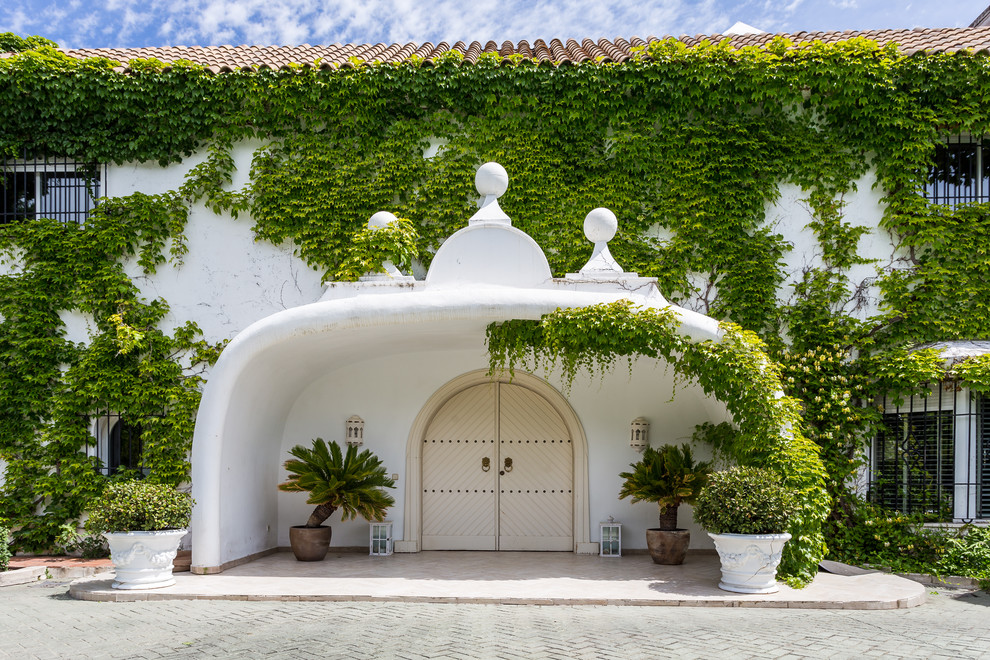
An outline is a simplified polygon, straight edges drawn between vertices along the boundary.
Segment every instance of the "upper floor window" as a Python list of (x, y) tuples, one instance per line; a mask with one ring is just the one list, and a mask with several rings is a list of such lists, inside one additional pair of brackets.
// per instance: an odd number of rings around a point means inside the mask
[(105, 167), (94, 164), (80, 163), (66, 158), (22, 159), (4, 158), (0, 163), (0, 195), (2, 199), (0, 210), (0, 225), (37, 218), (50, 218), (65, 223), (83, 223), (94, 206), (98, 198), (104, 196)]
[(934, 161), (930, 168), (925, 190), (926, 199), (934, 203), (955, 206), (959, 204), (990, 201), (990, 140), (985, 141), (982, 137), (964, 136), (950, 137), (946, 143), (937, 147)]

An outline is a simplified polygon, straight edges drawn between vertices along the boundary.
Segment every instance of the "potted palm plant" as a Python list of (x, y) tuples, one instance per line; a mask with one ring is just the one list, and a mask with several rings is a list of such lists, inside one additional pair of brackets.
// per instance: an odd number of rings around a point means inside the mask
[(288, 451), (294, 457), (283, 464), (289, 474), (287, 480), (277, 487), (284, 492), (309, 492), (307, 504), (317, 505), (305, 525), (290, 527), (290, 546), (298, 561), (322, 561), (327, 554), (331, 538), (331, 527), (322, 524), (339, 508), (342, 521), (362, 516), (367, 520), (382, 521), (389, 507), (395, 504), (394, 498), (383, 489), (394, 488), (394, 482), (387, 474), (379, 459), (369, 450), (358, 451), (357, 446), (349, 445), (344, 453), (335, 440), (328, 444), (321, 438), (315, 438), (310, 448), (298, 444)]
[(707, 531), (714, 542), (721, 561), (720, 589), (742, 593), (772, 593), (777, 591), (776, 572), (781, 560), (783, 546), (792, 536), (786, 532), (790, 518), (796, 510), (796, 501), (792, 493), (786, 489), (779, 474), (767, 469), (751, 467), (734, 467), (711, 475), (708, 483), (699, 495), (694, 508), (694, 520)]
[(179, 492), (172, 486), (141, 481), (122, 481), (109, 484), (99, 496), (88, 506), (89, 513), (85, 526), (88, 531), (101, 534), (107, 539), (115, 572), (115, 580), (111, 586), (117, 589), (146, 589), (164, 587), (174, 584), (173, 563), (180, 541), (187, 531), (194, 502), (188, 493)]
[(711, 470), (710, 462), (695, 462), (689, 444), (680, 446), (665, 445), (657, 449), (650, 447), (645, 449), (641, 460), (630, 465), (633, 471), (620, 473), (621, 477), (625, 480), (619, 494), (620, 500), (630, 496), (633, 502), (644, 501), (657, 503), (659, 509), (659, 527), (647, 529), (647, 544), (653, 561), (658, 564), (675, 565), (683, 563), (690, 541), (690, 532), (677, 526), (678, 507), (682, 502), (692, 504), (704, 485)]

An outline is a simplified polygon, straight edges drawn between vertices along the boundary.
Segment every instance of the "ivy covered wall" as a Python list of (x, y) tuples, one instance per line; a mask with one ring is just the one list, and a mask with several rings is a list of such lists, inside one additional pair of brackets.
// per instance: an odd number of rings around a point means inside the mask
[[(3, 512), (23, 549), (43, 549), (103, 484), (81, 449), (89, 442), (85, 417), (104, 405), (126, 414), (152, 408), (168, 411), (159, 429), (148, 430), (150, 478), (175, 483), (187, 477), (185, 460), (203, 367), (215, 359), (222, 337), (202, 338), (194, 324), (162, 323), (171, 302), (134, 283), (133, 264), (147, 273), (180, 262), (189, 243), (189, 210), (249, 226), (260, 243), (291, 251), (326, 278), (339, 269), (352, 237), (375, 211), (389, 210), (416, 223), (424, 266), (443, 239), (461, 227), (474, 210), (473, 172), (482, 161), (498, 160), (512, 176), (508, 193), (499, 201), (516, 225), (545, 247), (555, 275), (576, 271), (589, 257), (581, 222), (589, 209), (607, 205), (620, 219), (620, 232), (609, 248), (623, 267), (653, 277), (671, 300), (738, 324), (762, 337), (780, 366), (787, 391), (802, 400), (805, 433), (824, 450), (829, 493), (841, 499), (879, 412), (871, 405), (877, 392), (909, 389), (939, 370), (930, 353), (908, 354), (906, 345), (934, 340), (987, 337), (990, 324), (990, 255), (985, 204), (955, 209), (929, 204), (920, 194), (936, 144), (948, 133), (982, 133), (990, 122), (988, 57), (966, 52), (901, 56), (895, 48), (855, 39), (833, 45), (774, 42), (764, 48), (735, 50), (724, 44), (653, 43), (629, 62), (557, 65), (483, 55), (473, 66), (451, 53), (430, 64), (415, 60), (396, 65), (359, 62), (335, 71), (304, 67), (213, 75), (193, 64), (133, 60), (125, 74), (105, 60), (73, 60), (43, 46), (0, 60), (0, 150), (12, 158), (27, 152), (184, 172), (183, 159), (199, 154), (183, 180), (167, 191), (142, 188), (104, 203), (86, 226), (64, 226), (45, 220), (6, 226), (0, 236), (10, 267), (0, 279), (0, 355), (0, 458), (7, 462)], [(65, 337), (63, 318), (82, 313), (92, 318), (89, 340)], [(246, 144), (258, 144), (249, 173), (236, 170), (233, 152)], [(813, 237), (810, 252), (794, 252), (787, 238), (796, 232)], [(963, 367), (976, 385), (990, 381), (979, 363)], [(875, 195), (882, 202), (861, 215), (863, 195)], [(875, 191), (855, 191), (856, 182), (873, 182)], [(442, 145), (432, 158), (423, 158), (430, 145)]]

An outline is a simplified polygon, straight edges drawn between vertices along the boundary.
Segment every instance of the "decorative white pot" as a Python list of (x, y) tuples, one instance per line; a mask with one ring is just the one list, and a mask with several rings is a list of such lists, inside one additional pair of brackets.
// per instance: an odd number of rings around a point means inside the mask
[(112, 562), (116, 571), (115, 580), (111, 586), (116, 589), (149, 589), (170, 586), (175, 583), (172, 573), (174, 560), (182, 537), (186, 534), (187, 529), (173, 530), (118, 532), (104, 533), (110, 549)]
[(776, 580), (776, 571), (781, 561), (782, 551), (785, 544), (791, 537), (789, 533), (759, 535), (737, 534), (718, 534), (708, 533), (714, 542), (721, 561), (721, 581), (718, 586), (723, 590), (741, 593), (773, 593), (779, 590)]

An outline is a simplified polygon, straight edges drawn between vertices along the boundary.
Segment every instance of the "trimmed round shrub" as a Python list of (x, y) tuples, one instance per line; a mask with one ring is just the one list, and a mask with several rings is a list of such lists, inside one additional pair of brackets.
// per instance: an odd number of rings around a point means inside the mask
[(786, 532), (790, 517), (796, 512), (796, 497), (784, 487), (780, 475), (768, 469), (740, 466), (713, 473), (697, 498), (693, 512), (695, 521), (707, 531), (716, 534), (773, 534)]
[(191, 495), (177, 491), (173, 486), (135, 481), (128, 481), (109, 484), (104, 492), (89, 505), (89, 517), (84, 525), (89, 532), (109, 532), (154, 531), (185, 528), (189, 526), (193, 503)]
[(9, 543), (10, 538), (9, 531), (5, 526), (0, 525), (0, 572), (6, 571), (8, 569), (9, 561), (12, 555)]

